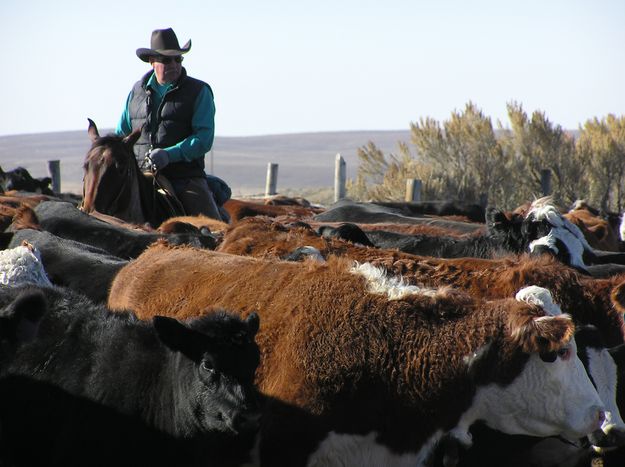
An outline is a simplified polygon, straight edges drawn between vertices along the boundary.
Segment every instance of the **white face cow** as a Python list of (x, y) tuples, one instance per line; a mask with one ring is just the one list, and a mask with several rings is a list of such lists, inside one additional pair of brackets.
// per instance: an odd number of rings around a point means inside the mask
[(588, 377), (582, 363), (576, 355), (576, 344), (572, 339), (568, 345), (559, 350), (554, 361), (545, 361), (537, 354), (532, 354), (520, 375), (509, 385), (504, 387), (494, 384), (479, 388), (474, 399), (474, 404), (465, 415), (475, 420), (484, 419), (491, 428), (510, 434), (520, 434), (538, 436), (564, 435), (572, 439), (583, 437), (599, 429), (604, 419), (604, 405)]
[[(622, 445), (625, 441), (625, 424), (622, 419), (616, 402), (617, 390), (617, 365), (613, 357), (604, 344), (600, 332), (593, 326), (581, 326), (576, 330), (575, 341), (577, 348), (577, 354), (580, 358), (605, 408), (605, 417), (600, 429), (591, 434), (590, 439), (595, 447)], [(540, 305), (553, 317), (561, 314), (560, 307), (554, 303), (548, 290), (534, 286), (523, 288), (517, 295), (517, 299)]]
[[(563, 216), (552, 203), (552, 198), (548, 196), (534, 201), (525, 217), (523, 229), (532, 232), (532, 235), (541, 235), (529, 244), (529, 251), (533, 253), (542, 247), (552, 251), (556, 256), (560, 255), (568, 257), (565, 262), (582, 270), (587, 270), (583, 257), (585, 251), (592, 252), (593, 250), (579, 228)], [(559, 249), (566, 250), (565, 253)]]
[[(563, 435), (571, 439), (582, 438), (600, 428), (606, 417), (604, 404), (588, 376), (583, 364), (577, 355), (577, 348), (574, 338), (570, 340), (556, 351), (541, 353), (531, 353), (521, 372), (508, 386), (494, 383), (479, 387), (474, 398), (472, 407), (463, 415), (457, 427), (452, 431), (454, 436), (467, 446), (472, 444), (468, 428), (476, 420), (484, 420), (489, 427), (510, 434), (519, 434), (543, 437), (557, 435)], [(554, 303), (548, 290), (533, 286), (521, 290), (517, 295), (516, 299), (540, 306), (551, 315), (534, 318), (531, 324), (538, 329), (550, 326), (557, 320), (570, 320), (570, 316), (561, 314), (559, 307)]]
[[(456, 367), (452, 348), (448, 364), (437, 359), (432, 361), (459, 374), (466, 372), (468, 379), (459, 379), (465, 383), (454, 388), (460, 398), (465, 391), (472, 393), (467, 398), (468, 405), (455, 415), (458, 421), (454, 429), (446, 432), (436, 425), (418, 450), (405, 452), (399, 456), (378, 440), (375, 433), (358, 434), (330, 432), (309, 458), (307, 466), (335, 465), (332, 460), (340, 459), (351, 465), (426, 465), (436, 454), (438, 443), (444, 439), (470, 447), (472, 443), (469, 427), (480, 419), (489, 427), (508, 434), (520, 434), (538, 437), (561, 435), (574, 439), (583, 437), (599, 429), (606, 416), (604, 405), (576, 353), (576, 344), (573, 339), (574, 327), (570, 316), (562, 314), (546, 289), (532, 287), (521, 292), (517, 298), (521, 303), (507, 301), (489, 306), (480, 304), (487, 317), (478, 312), (456, 315), (466, 317), (463, 326), (484, 326), (484, 331), (489, 336), (487, 340), (479, 339), (480, 345), (472, 355), (460, 361), (460, 367)], [(398, 277), (389, 277), (383, 271), (368, 264), (357, 265), (351, 271), (366, 278), (368, 293), (386, 296), (389, 301), (409, 300), (411, 296), (430, 297), (430, 303), (438, 305), (448, 303), (444, 297), (452, 297), (453, 289), (430, 289), (407, 284)], [(431, 326), (422, 335), (425, 342), (438, 336), (436, 324)], [(465, 340), (472, 340), (473, 333), (467, 328), (466, 336), (455, 335), (455, 339), (465, 345)], [(414, 333), (420, 332), (428, 324), (421, 324)], [(432, 391), (436, 391), (436, 382), (431, 379)], [(428, 378), (436, 378), (435, 372), (429, 371)], [(421, 354), (426, 359), (432, 355), (425, 351)], [(420, 419), (414, 419), (415, 426), (420, 425)], [(420, 346), (433, 348), (421, 341)]]

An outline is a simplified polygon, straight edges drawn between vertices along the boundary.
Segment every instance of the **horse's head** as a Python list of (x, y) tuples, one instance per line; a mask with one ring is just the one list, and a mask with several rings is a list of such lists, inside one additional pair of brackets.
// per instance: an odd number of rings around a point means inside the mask
[(100, 136), (96, 124), (89, 118), (88, 132), (92, 145), (86, 156), (84, 164), (83, 195), (82, 210), (88, 213), (95, 210), (118, 217), (121, 211), (127, 211), (132, 202), (131, 193), (136, 187), (139, 170), (133, 151), (133, 147), (141, 133), (139, 129), (126, 137), (112, 135)]

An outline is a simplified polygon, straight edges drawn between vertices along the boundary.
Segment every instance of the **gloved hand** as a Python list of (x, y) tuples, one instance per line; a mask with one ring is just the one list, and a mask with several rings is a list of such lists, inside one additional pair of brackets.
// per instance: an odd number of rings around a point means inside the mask
[(169, 157), (167, 151), (161, 148), (156, 148), (148, 155), (151, 160), (152, 167), (151, 167), (153, 171), (160, 171), (169, 164)]

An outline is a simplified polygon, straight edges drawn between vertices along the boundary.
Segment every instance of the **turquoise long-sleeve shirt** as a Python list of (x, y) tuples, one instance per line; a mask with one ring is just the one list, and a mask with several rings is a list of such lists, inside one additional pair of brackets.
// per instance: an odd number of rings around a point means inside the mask
[[(204, 157), (212, 147), (214, 139), (214, 124), (215, 108), (213, 96), (207, 87), (204, 87), (198, 96), (194, 105), (194, 113), (191, 121), (193, 133), (182, 141), (173, 146), (162, 148), (167, 150), (170, 162), (187, 162)], [(153, 100), (152, 111), (156, 113), (164, 96), (173, 84), (159, 84), (153, 72), (146, 84), (153, 90)], [(129, 106), (133, 96), (132, 90), (127, 97), (125, 106), (115, 131), (119, 135), (128, 135), (133, 131), (130, 117)]]

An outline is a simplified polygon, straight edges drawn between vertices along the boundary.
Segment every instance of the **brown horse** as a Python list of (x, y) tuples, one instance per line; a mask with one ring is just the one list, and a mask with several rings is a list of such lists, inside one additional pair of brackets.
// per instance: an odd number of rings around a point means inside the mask
[(140, 135), (139, 129), (126, 137), (111, 135), (100, 137), (96, 124), (89, 118), (88, 132), (92, 145), (85, 159), (84, 168), (82, 210), (87, 213), (95, 212), (109, 215), (128, 222), (138, 224), (148, 223), (153, 227), (158, 227), (163, 220), (184, 214), (184, 210), (175, 195), (168, 181), (158, 174), (145, 174), (140, 169), (133, 152), (133, 147)]

